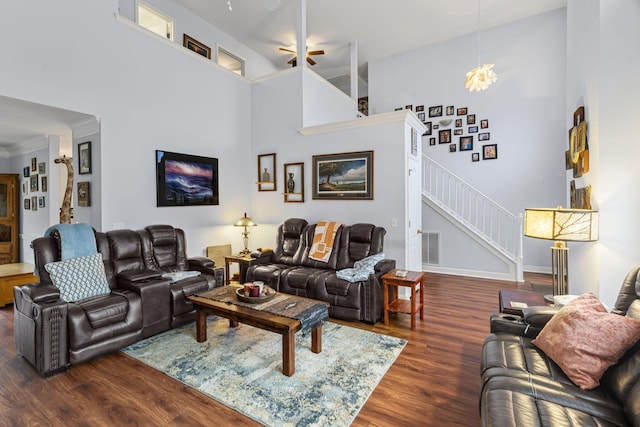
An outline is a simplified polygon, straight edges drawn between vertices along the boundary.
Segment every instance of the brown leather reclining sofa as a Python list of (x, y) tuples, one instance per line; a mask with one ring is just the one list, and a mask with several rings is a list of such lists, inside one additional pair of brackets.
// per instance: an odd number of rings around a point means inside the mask
[[(60, 299), (60, 290), (54, 286), (44, 264), (61, 260), (59, 235), (35, 239), (32, 243), (35, 259), (35, 274), (39, 276), (40, 283), (14, 287), (14, 338), (17, 351), (31, 363), (41, 375), (46, 376), (65, 370), (68, 365), (74, 365), (110, 352), (116, 351), (141, 339), (191, 321), (195, 318), (194, 307), (185, 297), (211, 289), (222, 284), (221, 271), (214, 269), (213, 261), (204, 257), (187, 258), (184, 232), (169, 225), (151, 225), (142, 230), (115, 230), (104, 233), (95, 232), (97, 251), (101, 253), (110, 293), (70, 302)], [(202, 274), (175, 281), (161, 277), (165, 272), (198, 271)]]
[(383, 293), (381, 276), (395, 267), (395, 260), (384, 259), (375, 265), (375, 273), (370, 275), (366, 280), (350, 282), (337, 277), (337, 270), (353, 268), (355, 262), (375, 254), (383, 252), (385, 229), (371, 224), (342, 225), (337, 231), (331, 256), (327, 262), (317, 261), (309, 257), (315, 231), (316, 224), (308, 224), (306, 220), (292, 217), (279, 226), (274, 250), (253, 254), (254, 259), (248, 269), (246, 275), (248, 281), (260, 280), (277, 291), (320, 300), (330, 303), (329, 312), (330, 316), (338, 319), (353, 320), (375, 323), (383, 318)]
[[(605, 372), (596, 388), (588, 390), (581, 389), (572, 382), (556, 363), (531, 342), (558, 309), (554, 307), (530, 307), (525, 309), (523, 317), (498, 314), (491, 315), (491, 333), (484, 342), (481, 361), (482, 388), (480, 400), (481, 426), (533, 426), (567, 427), (574, 426), (640, 426), (640, 341), (631, 347), (618, 362)], [(625, 278), (612, 313), (637, 319), (640, 319), (640, 267), (636, 267)]]

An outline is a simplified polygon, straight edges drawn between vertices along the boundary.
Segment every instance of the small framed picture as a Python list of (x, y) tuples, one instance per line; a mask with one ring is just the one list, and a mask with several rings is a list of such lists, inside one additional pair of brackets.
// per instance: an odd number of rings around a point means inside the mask
[(476, 118), (475, 114), (470, 114), (468, 115), (467, 116), (467, 125), (475, 124), (476, 120)]
[(27, 166), (23, 168), (23, 177), (27, 178), (30, 177), (30, 168), (31, 167)]
[(35, 157), (34, 156), (31, 160), (31, 171), (34, 172), (37, 170), (37, 158)]
[(497, 151), (497, 144), (491, 144), (487, 145), (483, 145), (483, 160), (496, 159), (497, 159), (498, 156)]
[(419, 112), (417, 115), (420, 121), (424, 122), (426, 117), (425, 118), (425, 113), (423, 112)]
[(42, 175), (46, 173), (46, 163), (42, 162), (41, 162), (39, 163), (38, 164), (38, 174)]
[(30, 176), (30, 190), (31, 192), (35, 192), (39, 190), (39, 182), (38, 175), (36, 174)]
[(457, 150), (456, 144), (450, 144), (449, 147), (449, 152), (456, 152)]
[(446, 115), (449, 116), (454, 114), (454, 106), (452, 105), (446, 107)]
[(31, 199), (29, 198), (25, 198), (23, 202), (23, 206), (25, 210), (30, 210), (31, 208)]
[(456, 119), (455, 122), (455, 127), (462, 127), (463, 123), (462, 125), (462, 119)]
[(41, 191), (43, 192), (47, 192), (47, 185), (48, 183), (47, 176), (42, 176), (41, 179)]
[(477, 133), (478, 131), (478, 126), (469, 126), (468, 128), (468, 132), (471, 133)]
[(79, 156), (78, 164), (79, 174), (91, 174), (91, 141), (87, 141), (82, 143), (78, 144), (78, 158)]
[(429, 117), (438, 117), (442, 116), (442, 107), (441, 105), (439, 106), (433, 106), (429, 107)]
[(439, 125), (438, 124), (434, 124), (432, 127), (434, 130), (439, 129)]
[(24, 194), (28, 194), (29, 188), (29, 181), (27, 180), (23, 180), (22, 185), (22, 193)]
[(417, 105), (415, 111), (418, 112), (424, 112), (424, 105), (419, 105), (418, 107)]
[(456, 115), (459, 116), (463, 116), (467, 115), (467, 107), (461, 107), (463, 108), (458, 108), (456, 111)]
[(436, 139), (435, 137), (431, 137), (429, 140), (429, 145), (432, 146), (436, 145)]
[(183, 46), (190, 50), (191, 50), (202, 56), (208, 58), (206, 59), (211, 59), (211, 48), (194, 39), (186, 34), (183, 34)]
[(463, 136), (459, 138), (460, 151), (469, 151), (473, 150), (473, 136)]
[(40, 209), (45, 208), (45, 197), (43, 196), (39, 197), (38, 198), (38, 206)]
[(38, 209), (38, 205), (37, 196), (32, 196), (31, 199), (31, 210), (33, 211), (37, 211)]
[(457, 136), (462, 135), (463, 135), (463, 129), (454, 129), (454, 133), (453, 134)]
[(85, 207), (90, 207), (90, 182), (78, 182), (77, 186), (78, 194), (78, 206)]
[(479, 141), (486, 141), (490, 140), (490, 134), (489, 132), (485, 132), (483, 133), (479, 133), (478, 138)]
[(472, 153), (472, 162), (478, 162), (479, 160), (479, 153)]
[(480, 127), (483, 129), (485, 129), (489, 127), (489, 123), (487, 119), (484, 119), (480, 121)]
[(432, 135), (432, 122), (425, 122), (424, 124), (426, 129), (423, 135)]
[(451, 143), (451, 130), (449, 129), (439, 130), (439, 144), (445, 144)]
[(412, 110), (413, 112), (413, 105), (406, 105), (405, 108), (407, 110)]

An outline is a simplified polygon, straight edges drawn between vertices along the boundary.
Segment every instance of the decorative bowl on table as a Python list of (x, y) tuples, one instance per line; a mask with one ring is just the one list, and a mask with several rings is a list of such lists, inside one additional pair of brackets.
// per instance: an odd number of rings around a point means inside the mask
[(270, 300), (274, 298), (277, 292), (273, 289), (267, 286), (263, 286), (262, 292), (257, 297), (253, 297), (249, 296), (249, 294), (245, 292), (244, 288), (240, 287), (236, 289), (236, 295), (239, 301), (247, 303), (256, 304), (265, 302)]

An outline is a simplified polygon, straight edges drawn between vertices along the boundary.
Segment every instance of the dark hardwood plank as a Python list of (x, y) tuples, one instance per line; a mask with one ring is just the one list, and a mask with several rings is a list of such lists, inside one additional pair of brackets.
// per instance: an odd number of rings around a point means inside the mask
[[(525, 283), (506, 282), (426, 273), (425, 320), (417, 320), (415, 332), (410, 330), (410, 317), (405, 314), (391, 314), (389, 326), (385, 327), (382, 322), (372, 325), (350, 322), (339, 322), (364, 329), (408, 339), (407, 346), (367, 401), (354, 422), (353, 426), (479, 426), (478, 399), (480, 384), (479, 366), (481, 346), (489, 330), (488, 315), (498, 310), (498, 290), (503, 289), (531, 289), (531, 283), (550, 283), (549, 275), (525, 274)], [(260, 426), (256, 422), (165, 375), (121, 353), (104, 356), (84, 364), (70, 368), (67, 372), (47, 378), (41, 378), (26, 361), (16, 354), (13, 342), (13, 305), (0, 309), (0, 426), (151, 426), (217, 425)]]

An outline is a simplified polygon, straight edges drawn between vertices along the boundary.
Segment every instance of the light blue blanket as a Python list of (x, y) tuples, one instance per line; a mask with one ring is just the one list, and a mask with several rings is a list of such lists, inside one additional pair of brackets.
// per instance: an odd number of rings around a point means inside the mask
[(60, 238), (61, 260), (65, 260), (93, 254), (97, 253), (97, 247), (93, 229), (87, 224), (58, 224), (52, 226), (47, 229), (44, 235), (48, 237), (52, 235), (54, 231), (58, 231)]

